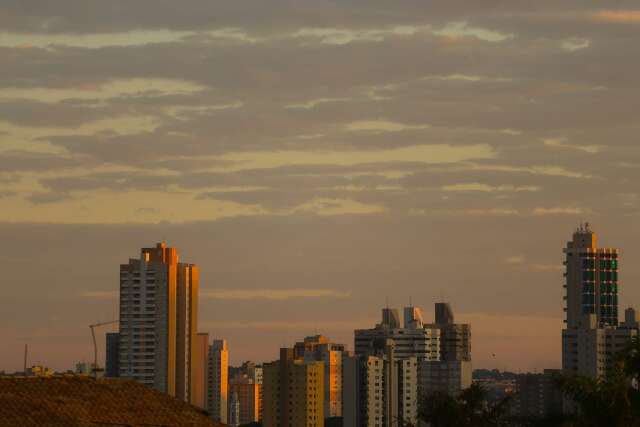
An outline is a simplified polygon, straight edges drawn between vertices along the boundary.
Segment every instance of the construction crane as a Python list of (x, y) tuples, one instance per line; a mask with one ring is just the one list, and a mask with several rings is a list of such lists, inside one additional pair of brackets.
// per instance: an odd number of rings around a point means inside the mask
[(113, 320), (111, 321), (103, 322), (95, 324), (89, 325), (91, 332), (93, 341), (94, 351), (94, 361), (93, 368), (94, 378), (98, 379), (97, 378), (97, 366), (98, 368), (97, 359), (97, 346), (94, 328), (113, 324), (119, 323), (119, 320)]

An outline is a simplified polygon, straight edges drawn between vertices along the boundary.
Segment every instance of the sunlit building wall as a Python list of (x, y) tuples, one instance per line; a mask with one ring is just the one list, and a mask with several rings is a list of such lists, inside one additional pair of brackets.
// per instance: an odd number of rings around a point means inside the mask
[(208, 401), (207, 408), (213, 420), (218, 422), (227, 423), (228, 419), (227, 413), (228, 409), (228, 365), (229, 355), (227, 341), (223, 339), (213, 340), (212, 344), (209, 348), (209, 380), (207, 397)]
[(130, 378), (187, 402), (191, 401), (191, 387), (195, 373), (193, 369), (196, 355), (193, 348), (197, 332), (197, 311), (199, 276), (198, 269), (194, 264), (179, 263), (177, 249), (168, 247), (163, 241), (152, 248), (142, 248), (140, 259), (130, 259), (128, 263), (120, 265), (120, 290), (119, 377)]
[(264, 377), (263, 381), (264, 391), (263, 420), (263, 427), (324, 427), (324, 363), (294, 358), (294, 350), (290, 348), (285, 348), (281, 350), (280, 360), (263, 365)]

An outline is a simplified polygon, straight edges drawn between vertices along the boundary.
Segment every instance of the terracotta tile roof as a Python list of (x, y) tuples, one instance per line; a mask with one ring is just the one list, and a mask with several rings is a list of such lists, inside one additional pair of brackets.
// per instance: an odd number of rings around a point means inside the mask
[(89, 377), (67, 376), (45, 378), (28, 377), (0, 377), (0, 427), (6, 427), (79, 427), (114, 426), (149, 427), (153, 426), (174, 427), (218, 427), (223, 425), (210, 420), (204, 411), (140, 384), (129, 380), (107, 379), (97, 381)]

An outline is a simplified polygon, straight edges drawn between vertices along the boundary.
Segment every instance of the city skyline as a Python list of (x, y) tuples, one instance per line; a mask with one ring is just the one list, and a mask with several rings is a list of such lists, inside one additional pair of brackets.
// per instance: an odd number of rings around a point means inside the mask
[[(89, 325), (118, 319), (118, 277), (114, 268), (144, 246), (165, 240), (200, 268), (199, 331), (228, 340), (230, 363), (275, 360), (280, 347), (302, 336), (322, 334), (353, 349), (353, 331), (375, 325), (381, 307), (419, 306), (430, 320), (435, 302), (450, 302), (458, 322), (472, 325), (474, 367), (529, 371), (561, 367), (563, 319), (563, 248), (578, 224), (589, 221), (601, 237), (601, 246), (621, 248), (619, 314), (640, 301), (640, 227), (640, 149), (637, 120), (640, 14), (638, 2), (581, 0), (527, 2), (407, 1), (401, 5), (382, 0), (358, 1), (288, 0), (193, 0), (185, 8), (154, 0), (63, 0), (7, 0), (0, 3), (0, 265), (0, 370), (22, 370), (24, 345), (29, 344), (30, 360), (61, 370), (72, 369), (76, 362), (94, 360)], [(100, 361), (105, 357), (104, 339), (99, 339)], [(99, 336), (116, 328), (99, 328)]]
[[(348, 323), (337, 324), (328, 314), (326, 318), (330, 326), (326, 326), (323, 321), (319, 319), (313, 322), (316, 326), (305, 324), (296, 326), (297, 329), (282, 329), (287, 326), (287, 319), (283, 319), (280, 325), (268, 330), (274, 325), (269, 323), (259, 328), (261, 334), (267, 333), (271, 338), (254, 347), (247, 345), (244, 349), (242, 345), (233, 345), (237, 341), (238, 328), (231, 328), (225, 329), (225, 321), (218, 322), (218, 328), (205, 329), (204, 331), (228, 339), (232, 350), (230, 354), (231, 364), (238, 365), (245, 360), (268, 361), (277, 354), (279, 342), (285, 342), (302, 334), (308, 335), (317, 331), (331, 337), (337, 337), (335, 341), (346, 342), (348, 348), (353, 350), (353, 330), (362, 327), (368, 327), (377, 320), (375, 314), (385, 303), (394, 306), (404, 306), (408, 304), (400, 301), (396, 304), (397, 299), (386, 297), (384, 304), (379, 304), (374, 310), (370, 319), (358, 320)], [(562, 312), (560, 306), (558, 313), (550, 313), (548, 320), (554, 323), (559, 319), (558, 325), (550, 327), (548, 341), (558, 349), (550, 351), (548, 346), (545, 351), (549, 351), (549, 357), (532, 365), (521, 367), (512, 365), (513, 360), (501, 354), (496, 355), (500, 358), (493, 357), (494, 348), (487, 345), (486, 330), (483, 331), (482, 317), (467, 314), (458, 312), (457, 316), (461, 321), (480, 325), (479, 336), (475, 339), (474, 352), (478, 346), (480, 350), (475, 358), (479, 361), (474, 365), (478, 368), (493, 368), (517, 371), (542, 369), (546, 367), (555, 367), (561, 363), (560, 355), (561, 348), (557, 335), (557, 331), (561, 329), (562, 322), (560, 316)], [(75, 354), (67, 353), (62, 356), (62, 362), (57, 364), (37, 357), (38, 348), (37, 343), (31, 342), (31, 354), (35, 355), (32, 360), (48, 364), (59, 370), (65, 370), (70, 368), (72, 364), (79, 360), (88, 360), (91, 353), (89, 345), (81, 346), (85, 354), (84, 358)], [(502, 331), (507, 330), (517, 332), (518, 328), (526, 327), (525, 321), (529, 321), (526, 316), (519, 316), (515, 313), (513, 317), (522, 321), (506, 328), (502, 327)], [(409, 296), (417, 307), (427, 308), (424, 315), (425, 319), (434, 314), (428, 309), (430, 305), (420, 303), (415, 297)], [(15, 370), (20, 370), (22, 361), (22, 346), (15, 353)], [(622, 310), (629, 305), (624, 303), (626, 293), (633, 289), (625, 289), (622, 284), (624, 291), (620, 297)], [(283, 302), (288, 303), (305, 300), (305, 298), (282, 298)], [(117, 305), (117, 299), (109, 297), (100, 302)], [(226, 303), (243, 302), (246, 295), (236, 300), (230, 299)], [(353, 303), (353, 296), (348, 296), (340, 299)], [(100, 344), (100, 360), (104, 357), (104, 347)], [(449, 299), (450, 303), (455, 307), (459, 306), (457, 301)], [(554, 284), (561, 289), (561, 278)], [(205, 293), (208, 288), (205, 280), (203, 285)], [(11, 371), (11, 367), (2, 367), (1, 369)], [(213, 299), (213, 302), (221, 303), (225, 301)], [(493, 351), (492, 355), (485, 354), (488, 351)], [(275, 296), (275, 303), (281, 297)], [(434, 297), (434, 303), (441, 298)], [(349, 330), (351, 324), (357, 327)], [(289, 332), (289, 330), (296, 330), (301, 332)], [(557, 297), (561, 304), (561, 295)], [(206, 296), (202, 302), (207, 301)], [(603, 240), (608, 241), (607, 236)], [(625, 265), (625, 271), (629, 266)], [(310, 298), (314, 301), (318, 298)], [(499, 316), (495, 315), (496, 321)]]

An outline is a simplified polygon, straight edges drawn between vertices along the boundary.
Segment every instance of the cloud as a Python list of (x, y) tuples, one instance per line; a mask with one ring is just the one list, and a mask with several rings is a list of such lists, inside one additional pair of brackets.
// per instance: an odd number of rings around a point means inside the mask
[(430, 26), (419, 27), (417, 26), (397, 26), (384, 29), (366, 29), (362, 30), (352, 29), (328, 28), (302, 28), (287, 36), (291, 38), (310, 39), (317, 39), (320, 43), (330, 45), (343, 45), (356, 42), (380, 42), (384, 41), (386, 37), (397, 36), (411, 36), (422, 31), (430, 31)]
[(154, 30), (152, 31), (132, 31), (120, 33), (101, 33), (87, 34), (80, 36), (73, 34), (42, 34), (34, 33), (28, 34), (0, 32), (0, 47), (37, 48), (48, 48), (57, 46), (61, 46), (96, 49), (115, 46), (126, 47), (144, 45), (154, 43), (166, 43), (176, 41), (194, 33), (188, 32), (180, 32), (165, 30)]
[(342, 166), (381, 162), (407, 162), (440, 163), (452, 163), (474, 159), (487, 159), (495, 157), (495, 151), (491, 146), (483, 144), (465, 146), (437, 145), (417, 145), (395, 149), (356, 151), (286, 151), (264, 152), (229, 152), (218, 157), (222, 160), (241, 161), (251, 167), (275, 167), (300, 164), (311, 165), (338, 165)]
[(337, 298), (350, 298), (351, 293), (329, 289), (306, 289), (302, 288), (299, 289), (220, 289), (209, 291), (201, 292), (200, 296), (207, 299), (224, 300), (272, 300), (279, 301), (283, 300), (300, 299)]
[(453, 192), (484, 192), (488, 193), (501, 192), (538, 192), (542, 190), (542, 188), (537, 186), (521, 186), (507, 185), (493, 186), (481, 183), (462, 183), (460, 184), (456, 184), (446, 185), (442, 187), (442, 191)]
[(421, 79), (424, 80), (429, 80), (459, 82), (475, 83), (480, 82), (488, 82), (492, 83), (497, 82), (510, 82), (514, 80), (512, 78), (502, 77), (492, 77), (476, 75), (462, 74), (455, 73), (455, 74), (444, 75), (426, 76)]
[(332, 98), (319, 98), (310, 100), (302, 103), (292, 104), (286, 105), (285, 108), (292, 109), (312, 109), (320, 105), (329, 103), (342, 102), (346, 102), (352, 99), (350, 98), (345, 98), (336, 97)]
[(414, 125), (382, 120), (365, 120), (353, 122), (347, 125), (346, 129), (350, 131), (363, 131), (386, 132), (396, 132), (406, 130), (412, 130), (427, 129), (431, 126), (427, 124), (419, 125)]
[(561, 137), (559, 138), (547, 138), (543, 140), (544, 145), (549, 147), (562, 148), (572, 149), (581, 151), (585, 152), (589, 154), (596, 154), (607, 148), (601, 145), (587, 145), (569, 144), (567, 138)]
[(451, 22), (440, 29), (434, 31), (434, 34), (442, 36), (453, 37), (473, 37), (485, 41), (494, 43), (497, 42), (501, 42), (513, 38), (513, 34), (498, 32), (500, 31), (495, 31), (484, 28), (471, 26), (465, 21), (459, 21), (455, 22)]
[(490, 208), (488, 209), (467, 209), (464, 213), (468, 215), (491, 216), (507, 216), (520, 215), (521, 213), (518, 209), (500, 208)]
[(155, 97), (174, 95), (186, 95), (205, 90), (204, 86), (192, 82), (175, 79), (147, 78), (131, 78), (127, 79), (119, 79), (102, 82), (90, 87), (70, 88), (29, 87), (31, 88), (5, 87), (0, 90), (0, 100), (23, 99), (49, 103), (58, 103), (65, 100), (106, 101), (124, 97), (134, 97), (138, 96)]
[(640, 22), (640, 10), (602, 10), (591, 15), (597, 20), (607, 22), (617, 23), (632, 24)]
[(524, 173), (536, 175), (551, 176), (570, 178), (574, 178), (589, 179), (594, 177), (590, 175), (576, 170), (570, 170), (562, 166), (552, 165), (542, 165), (520, 166), (501, 165), (481, 164), (475, 164), (471, 168), (478, 171), (494, 171), (518, 173)]
[(311, 213), (322, 216), (345, 215), (379, 214), (387, 211), (386, 207), (378, 205), (367, 204), (348, 199), (334, 199), (317, 197), (312, 200), (298, 206), (293, 209), (292, 213)]
[(589, 47), (591, 43), (589, 39), (581, 38), (568, 38), (570, 39), (563, 40), (560, 46), (563, 49), (572, 52), (587, 48)]
[(29, 195), (26, 199), (33, 204), (37, 205), (46, 204), (58, 203), (66, 201), (73, 199), (73, 196), (67, 193), (63, 192), (40, 192)]
[(515, 255), (507, 258), (505, 261), (508, 264), (521, 264), (525, 262), (525, 257), (522, 255)]
[(554, 207), (548, 208), (542, 207), (538, 207), (533, 210), (533, 215), (539, 216), (554, 215), (582, 215), (588, 213), (588, 211), (584, 209), (577, 207)]

